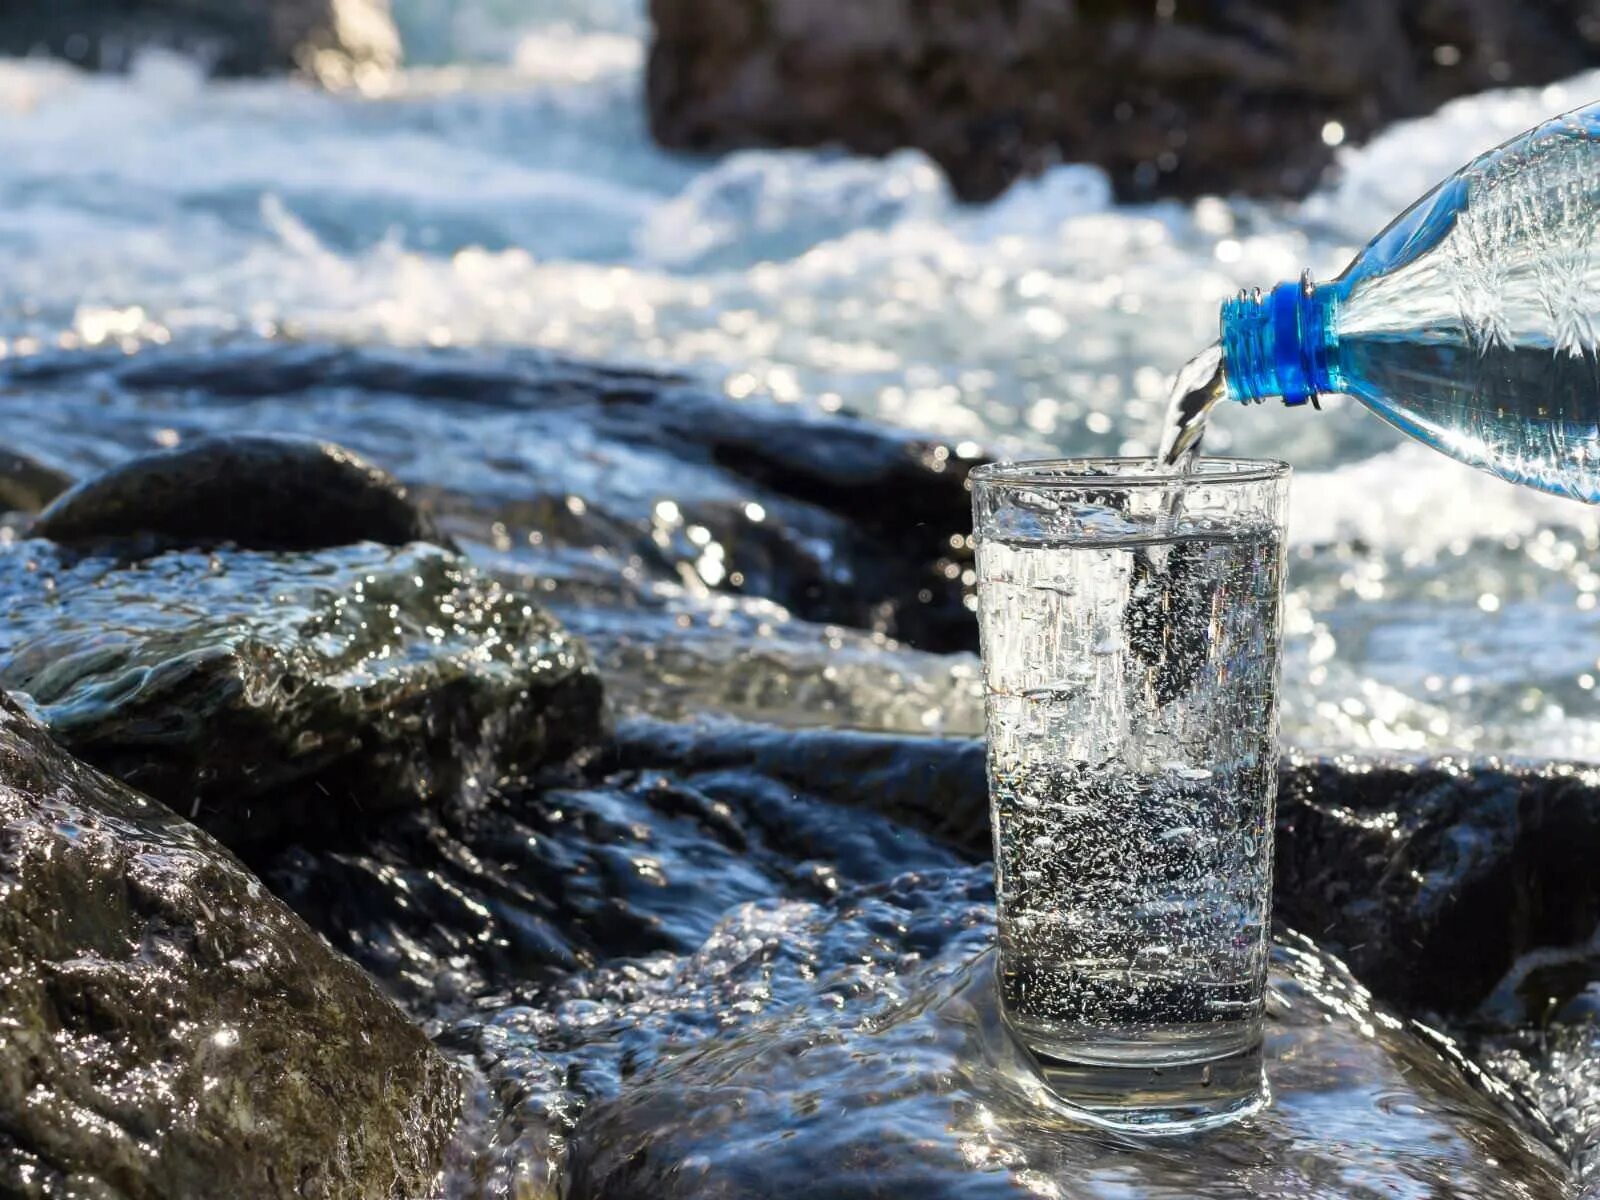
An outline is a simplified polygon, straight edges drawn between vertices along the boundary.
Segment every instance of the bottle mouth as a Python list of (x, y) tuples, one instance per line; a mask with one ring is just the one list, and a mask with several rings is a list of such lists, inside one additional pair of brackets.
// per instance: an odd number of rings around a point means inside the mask
[(1329, 367), (1334, 344), (1333, 311), (1338, 289), (1313, 285), (1308, 271), (1297, 282), (1282, 283), (1264, 295), (1259, 289), (1242, 292), (1222, 306), (1221, 319), (1224, 371), (1231, 400), (1256, 404), (1276, 395), (1289, 407), (1317, 401), (1318, 394), (1335, 390)]

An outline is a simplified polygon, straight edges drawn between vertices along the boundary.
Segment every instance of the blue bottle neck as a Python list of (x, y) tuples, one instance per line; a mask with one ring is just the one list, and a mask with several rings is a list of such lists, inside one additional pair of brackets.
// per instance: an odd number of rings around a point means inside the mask
[(1279, 396), (1286, 405), (1299, 405), (1321, 393), (1340, 391), (1334, 316), (1347, 288), (1339, 282), (1313, 286), (1308, 276), (1299, 281), (1282, 283), (1265, 295), (1259, 291), (1244, 293), (1222, 305), (1221, 336), (1223, 364), (1231, 399), (1247, 404)]

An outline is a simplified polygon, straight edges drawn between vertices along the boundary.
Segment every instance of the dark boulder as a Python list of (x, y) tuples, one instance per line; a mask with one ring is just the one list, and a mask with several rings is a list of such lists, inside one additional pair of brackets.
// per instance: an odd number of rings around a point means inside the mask
[(32, 526), (33, 535), (67, 545), (83, 545), (149, 535), (187, 548), (222, 541), (245, 549), (312, 550), (370, 541), (395, 546), (421, 541), (451, 547), (449, 542), (408, 498), (405, 488), (383, 471), (337, 445), (305, 438), (254, 435), (199, 438), (176, 448), (139, 457), (81, 483), (54, 500)]
[(44, 51), (88, 67), (115, 70), (125, 68), (139, 49), (152, 46), (190, 54), (220, 74), (245, 75), (297, 69), (334, 84), (348, 83), (364, 71), (392, 69), (400, 60), (400, 40), (390, 16), (389, 0), (11, 0), (0, 13), (0, 53), (21, 55)]
[(1061, 161), (1103, 165), (1123, 199), (1208, 193), (1303, 194), (1317, 183), (1333, 155), (1323, 126), (1336, 120), (1348, 138), (1363, 139), (1395, 119), (1426, 113), (1453, 96), (1506, 84), (1545, 84), (1600, 63), (1600, 22), (1586, 0), (1511, 6), (1492, 0), (1442, 0), (1422, 5), (1323, 0), (1286, 6), (1255, 0), (1106, 0), (1097, 2), (950, 0), (932, 5), (881, 0), (652, 0), (656, 39), (650, 62), (649, 95), (654, 132), (670, 148), (706, 151), (743, 147), (836, 144), (874, 155), (909, 146), (925, 150), (945, 168), (963, 199), (991, 199), (1019, 177)]
[(18, 1197), (115, 1196), (139, 1200), (201, 1195), (406, 1197), (426, 1194), (459, 1109), (459, 1084), (439, 1054), (351, 962), (335, 954), (217, 843), (164, 808), (69, 757), (8, 700), (0, 699), (0, 1065), (0, 1193)]
[(237, 849), (314, 831), (320, 843), (360, 835), (387, 814), (450, 798), (562, 758), (595, 739), (601, 726), (602, 690), (582, 645), (530, 598), (494, 582), (448, 551), (420, 543), (392, 548), (371, 543), (292, 553), (224, 549), (120, 555), (107, 546), (85, 554), (36, 540), (0, 546), (0, 685), (27, 695), (55, 734), (76, 754), (164, 800)]
[[(780, 404), (731, 400), (683, 377), (644, 370), (585, 364), (534, 352), (436, 352), (261, 343), (195, 353), (157, 349), (134, 354), (53, 354), (0, 362), (0, 414), (17, 414), (13, 447), (87, 478), (147, 450), (157, 434), (184, 442), (215, 433), (276, 432), (314, 437), (338, 427), (341, 443), (389, 469), (447, 533), (475, 546), (475, 557), (543, 588), (598, 562), (612, 563), (634, 593), (732, 594), (769, 599), (803, 620), (862, 628), (935, 650), (976, 647), (976, 627), (968, 604), (971, 581), (969, 470), (976, 460), (976, 447)], [(86, 441), (80, 431), (91, 420), (102, 436)], [(107, 398), (115, 398), (117, 421), (105, 421)]]
[(1364, 983), (1393, 1004), (1462, 1018), (1487, 1000), (1520, 957), (1538, 949), (1586, 942), (1600, 925), (1600, 878), (1592, 868), (1600, 843), (1600, 770), (1571, 764), (1524, 765), (1446, 760), (1420, 764), (1340, 758), (1289, 761), (1281, 775), (1277, 848), (1277, 911), (1346, 960)]

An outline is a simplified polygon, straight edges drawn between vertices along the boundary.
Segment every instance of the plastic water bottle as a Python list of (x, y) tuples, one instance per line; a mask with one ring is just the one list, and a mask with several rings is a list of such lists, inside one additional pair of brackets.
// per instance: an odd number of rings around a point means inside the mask
[(1551, 120), (1471, 162), (1405, 211), (1334, 281), (1315, 285), (1307, 277), (1229, 301), (1222, 308), (1221, 364), (1228, 396), (1246, 404), (1275, 396), (1295, 406), (1326, 392), (1349, 394), (1397, 428), (1453, 457), (1517, 483), (1590, 502), (1600, 501), (1600, 193), (1600, 103)]

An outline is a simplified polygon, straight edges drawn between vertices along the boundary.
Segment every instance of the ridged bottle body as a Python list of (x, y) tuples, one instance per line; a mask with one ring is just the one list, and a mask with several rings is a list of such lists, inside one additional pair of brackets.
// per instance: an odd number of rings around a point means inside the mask
[[(1464, 462), (1539, 489), (1591, 502), (1600, 501), (1600, 247), (1600, 104), (1548, 122), (1475, 160), (1407, 210), (1331, 284), (1287, 286), (1274, 332), (1252, 338), (1249, 311), (1271, 305), (1240, 300), (1224, 311), (1224, 345), (1254, 346), (1254, 356), (1239, 349), (1225, 365), (1235, 399), (1291, 394), (1301, 378), (1309, 391), (1349, 393), (1398, 428)], [(1284, 384), (1252, 359), (1275, 358)]]

